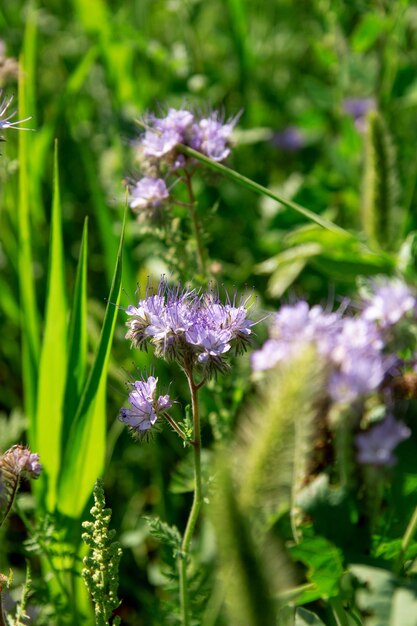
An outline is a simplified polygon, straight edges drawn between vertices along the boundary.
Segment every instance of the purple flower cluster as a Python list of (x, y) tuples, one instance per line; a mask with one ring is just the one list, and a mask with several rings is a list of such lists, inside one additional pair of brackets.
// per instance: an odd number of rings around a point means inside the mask
[(158, 379), (153, 376), (131, 383), (133, 390), (129, 395), (128, 400), (132, 408), (122, 408), (119, 417), (121, 421), (125, 423), (134, 431), (138, 433), (142, 433), (150, 429), (156, 423), (158, 416), (165, 412), (173, 405), (168, 394), (157, 396), (157, 387)]
[(126, 310), (128, 317), (127, 325), (129, 329), (125, 337), (132, 341), (133, 346), (142, 348), (150, 344), (154, 346), (156, 355), (177, 360), (186, 371), (191, 371), (196, 365), (205, 376), (209, 376), (217, 370), (222, 372), (227, 366), (223, 356), (233, 348), (238, 352), (243, 351), (248, 343), (254, 322), (247, 318), (246, 302), (242, 301), (238, 304), (235, 299), (224, 304), (220, 300), (218, 294), (212, 290), (201, 292), (184, 289), (180, 286), (176, 288), (169, 288), (163, 279), (155, 293), (149, 288), (144, 299), (139, 300), (136, 306), (131, 305)]
[(43, 466), (39, 462), (39, 455), (35, 453), (31, 453), (27, 447), (20, 445), (14, 445), (13, 447), (6, 451), (0, 459), (0, 470), (3, 469), (3, 473), (16, 476), (25, 475), (35, 479), (39, 477)]
[(147, 116), (143, 122), (146, 130), (137, 143), (137, 147), (143, 169), (148, 175), (136, 182), (131, 191), (130, 206), (137, 211), (158, 206), (168, 199), (168, 191), (163, 176), (171, 172), (187, 166), (187, 158), (179, 152), (178, 147), (182, 145), (189, 146), (216, 161), (223, 161), (230, 153), (230, 145), (231, 137), (237, 118), (224, 122), (219, 113), (215, 111), (205, 117), (199, 117), (186, 109), (170, 109), (165, 117)]
[[(360, 312), (355, 316), (346, 314), (325, 312), (320, 306), (310, 307), (304, 300), (292, 305), (284, 305), (273, 317), (269, 337), (261, 349), (252, 353), (252, 367), (254, 371), (263, 371), (271, 368), (295, 355), (308, 343), (313, 343), (319, 355), (327, 366), (327, 393), (334, 403), (346, 405), (366, 399), (370, 394), (381, 392), (389, 377), (401, 373), (404, 364), (400, 354), (400, 325), (406, 320), (417, 329), (417, 299), (411, 289), (398, 279), (380, 279), (370, 282), (368, 293), (364, 296)], [(359, 458), (363, 463), (366, 456), (363, 447), (369, 442), (369, 455), (375, 455), (372, 449), (386, 432), (394, 433), (389, 441), (395, 441), (395, 433), (400, 437), (397, 442), (409, 435), (407, 427), (391, 418), (358, 436), (358, 447), (362, 446)], [(392, 447), (388, 443), (385, 447), (380, 444), (386, 454), (387, 463), (392, 462)]]

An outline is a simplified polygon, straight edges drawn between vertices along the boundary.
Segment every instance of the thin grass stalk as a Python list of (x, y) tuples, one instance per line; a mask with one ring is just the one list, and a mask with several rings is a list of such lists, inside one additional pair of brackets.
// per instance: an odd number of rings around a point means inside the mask
[(179, 148), (183, 154), (199, 161), (207, 166), (211, 169), (218, 172), (248, 189), (262, 195), (272, 199), (286, 207), (296, 211), (327, 230), (341, 234), (351, 238), (352, 234), (330, 221), (302, 206), (281, 196), (276, 193), (235, 171), (191, 148), (181, 144)]

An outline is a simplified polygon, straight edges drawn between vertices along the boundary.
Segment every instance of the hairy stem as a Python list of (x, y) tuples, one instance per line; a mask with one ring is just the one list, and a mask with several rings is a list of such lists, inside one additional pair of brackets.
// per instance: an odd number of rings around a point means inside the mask
[(196, 244), (197, 252), (197, 259), (199, 271), (202, 276), (206, 276), (206, 268), (205, 251), (202, 239), (202, 230), (200, 221), (197, 212), (197, 205), (193, 191), (190, 173), (186, 170), (185, 176), (185, 180), (190, 201), (189, 206)]
[(180, 592), (180, 597), (182, 621), (182, 626), (189, 626), (190, 622), (189, 599), (187, 579), (187, 565), (190, 545), (195, 527), (200, 511), (202, 499), (201, 470), (201, 441), (200, 420), (198, 398), (198, 393), (199, 385), (194, 382), (191, 370), (185, 370), (191, 394), (192, 404), (193, 430), (193, 439), (192, 443), (193, 447), (194, 473), (194, 499), (185, 530), (181, 547), (181, 554), (179, 558)]
[(166, 419), (173, 429), (181, 438), (184, 441), (188, 443), (188, 441), (187, 437), (183, 431), (180, 427), (170, 415), (164, 412), (163, 417)]

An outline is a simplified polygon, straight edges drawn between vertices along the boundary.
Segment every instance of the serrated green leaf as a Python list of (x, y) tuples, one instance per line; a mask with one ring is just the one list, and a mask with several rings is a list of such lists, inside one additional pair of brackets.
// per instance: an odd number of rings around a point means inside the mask
[(122, 253), (124, 227), (123, 227), (114, 274), (107, 305), (98, 347), (92, 368), (89, 375), (65, 446), (62, 469), (59, 479), (59, 489), (58, 508), (60, 512), (74, 518), (79, 518), (90, 496), (96, 479), (103, 472), (105, 454), (106, 414), (106, 387), (107, 369), (121, 291)]
[(58, 148), (56, 142), (54, 157), (53, 196), (48, 283), (44, 331), (39, 367), (39, 376), (36, 421), (36, 450), (41, 457), (44, 470), (41, 478), (47, 482), (45, 505), (48, 511), (52, 511), (56, 503), (56, 485), (61, 463), (61, 435), (67, 364), (67, 302), (65, 290), (65, 280), (60, 196), (58, 166)]

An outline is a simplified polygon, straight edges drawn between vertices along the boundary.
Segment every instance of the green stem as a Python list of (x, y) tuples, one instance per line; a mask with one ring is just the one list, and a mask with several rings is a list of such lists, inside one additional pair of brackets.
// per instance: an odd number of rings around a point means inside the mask
[(350, 238), (352, 237), (351, 233), (319, 215), (300, 205), (284, 198), (278, 194), (271, 191), (267, 188), (257, 183), (237, 172), (205, 156), (199, 152), (182, 144), (179, 148), (183, 154), (196, 159), (206, 165), (210, 168), (220, 173), (244, 187), (262, 195), (267, 196), (279, 203), (300, 213), (309, 219), (324, 228), (331, 231), (346, 235)]
[(193, 428), (193, 434), (194, 438), (192, 442), (193, 447), (194, 467), (194, 499), (185, 530), (181, 547), (181, 554), (179, 558), (180, 594), (180, 598), (182, 621), (182, 626), (189, 626), (190, 623), (189, 600), (187, 578), (187, 565), (191, 540), (200, 511), (202, 500), (201, 467), (201, 437), (198, 395), (199, 386), (194, 382), (191, 370), (185, 370), (191, 394), (192, 404)]
[(3, 605), (3, 592), (1, 588), (0, 593), (0, 626), (7, 626), (6, 619), (4, 614)]
[(404, 534), (402, 540), (400, 553), (396, 565), (396, 570), (398, 574), (401, 570), (405, 554), (417, 530), (417, 507), (416, 507)]
[(339, 598), (333, 598), (329, 600), (329, 604), (333, 613), (333, 616), (337, 625), (338, 626), (349, 626), (349, 622), (341, 601)]
[(180, 427), (170, 415), (164, 412), (163, 416), (168, 422), (176, 433), (186, 442), (189, 443), (189, 441), (186, 436), (185, 434)]
[(186, 169), (185, 176), (185, 180), (190, 201), (189, 206), (194, 232), (196, 242), (198, 267), (200, 274), (204, 277), (206, 274), (205, 252), (202, 240), (202, 231), (197, 212), (197, 205), (193, 191), (190, 173)]

